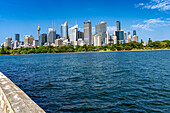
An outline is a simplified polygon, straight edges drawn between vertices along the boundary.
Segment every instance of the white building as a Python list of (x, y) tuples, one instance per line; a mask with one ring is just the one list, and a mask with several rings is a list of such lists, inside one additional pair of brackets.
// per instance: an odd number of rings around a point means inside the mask
[(69, 36), (70, 42), (75, 41), (77, 41), (78, 37), (78, 32), (77, 34), (78, 30), (78, 25), (76, 25), (72, 27), (69, 29)]
[(19, 46), (19, 42), (16, 40), (14, 43), (14, 49), (18, 47)]
[(59, 39), (56, 39), (55, 42), (55, 46), (62, 46), (63, 44), (63, 40)]
[(81, 46), (85, 45), (86, 44), (84, 40), (82, 39), (78, 39), (78, 45)]
[(33, 42), (33, 46), (38, 46), (39, 42), (38, 44), (38, 40), (34, 40)]
[(138, 41), (138, 36), (136, 35), (133, 36), (133, 41), (139, 42)]
[(106, 43), (108, 46), (109, 42), (110, 36), (108, 32), (106, 32), (105, 44)]
[(12, 38), (6, 38), (5, 41), (5, 47), (10, 46), (8, 47), (12, 47)]
[(102, 36), (95, 35), (94, 38), (94, 46), (101, 46), (102, 44)]
[(50, 44), (55, 43), (56, 35), (56, 30), (53, 29), (55, 28), (49, 28), (47, 39), (47, 43), (48, 43)]

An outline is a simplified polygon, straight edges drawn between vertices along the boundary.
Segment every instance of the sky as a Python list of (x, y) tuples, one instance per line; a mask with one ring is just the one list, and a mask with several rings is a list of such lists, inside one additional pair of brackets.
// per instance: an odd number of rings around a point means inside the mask
[(38, 34), (37, 30), (38, 24), (41, 28), (41, 33), (48, 33), (48, 28), (51, 28), (53, 22), (55, 24), (55, 28), (58, 34), (60, 34), (60, 26), (67, 20), (69, 28), (77, 24), (79, 25), (79, 30), (83, 32), (83, 22), (89, 19), (92, 23), (93, 33), (95, 33), (95, 24), (96, 24), (102, 21), (107, 22), (107, 31), (112, 35), (116, 29), (116, 21), (120, 21), (122, 30), (129, 31), (132, 33), (133, 30), (137, 30), (137, 35), (139, 36), (139, 40), (142, 39), (147, 42), (150, 37), (153, 41), (160, 40), (158, 41), (166, 40), (170, 40), (170, 0), (0, 0), (0, 43), (4, 42), (6, 37), (12, 37), (14, 41), (14, 33), (20, 33), (22, 42), (24, 40), (23, 35), (33, 35), (37, 40)]

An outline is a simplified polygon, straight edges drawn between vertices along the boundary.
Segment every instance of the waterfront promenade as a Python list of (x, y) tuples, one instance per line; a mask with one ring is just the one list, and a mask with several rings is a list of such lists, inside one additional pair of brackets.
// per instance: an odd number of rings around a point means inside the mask
[(0, 113), (44, 113), (46, 112), (42, 109), (32, 100), (18, 87), (9, 79), (4, 75), (0, 72)]

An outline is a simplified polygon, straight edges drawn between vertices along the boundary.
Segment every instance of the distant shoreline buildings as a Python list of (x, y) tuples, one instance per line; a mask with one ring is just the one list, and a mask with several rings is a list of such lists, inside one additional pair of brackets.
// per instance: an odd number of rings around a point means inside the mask
[(137, 35), (136, 30), (133, 30), (133, 37), (128, 30), (128, 32), (126, 34), (125, 31), (121, 29), (121, 22), (119, 21), (116, 22), (116, 26), (117, 30), (113, 32), (115, 33), (113, 34), (109, 34), (107, 31), (107, 23), (105, 22), (99, 22), (99, 23), (95, 25), (95, 34), (92, 34), (92, 26), (91, 21), (87, 20), (89, 21), (84, 21), (83, 27), (83, 32), (78, 30), (78, 25), (76, 25), (70, 28), (68, 28), (68, 24), (67, 21), (63, 24), (61, 25), (60, 30), (60, 34), (56, 34), (56, 31), (54, 27), (48, 29), (48, 34), (44, 33), (40, 33), (40, 27), (39, 25), (37, 29), (38, 33), (38, 40), (34, 40), (36, 39), (31, 35), (24, 35), (24, 41), (20, 41), (20, 34), (15, 34), (15, 40), (13, 41), (11, 37), (5, 39), (5, 42), (1, 44), (2, 47), (2, 45), (6, 47), (8, 46), (14, 48), (27, 47), (46, 46), (50, 46), (48, 45), (54, 46), (73, 45), (75, 46), (78, 45), (82, 46), (86, 44), (87, 45), (101, 46), (104, 45), (110, 45), (118, 43), (128, 43), (132, 41), (134, 41), (138, 42), (138, 38), (139, 39)]

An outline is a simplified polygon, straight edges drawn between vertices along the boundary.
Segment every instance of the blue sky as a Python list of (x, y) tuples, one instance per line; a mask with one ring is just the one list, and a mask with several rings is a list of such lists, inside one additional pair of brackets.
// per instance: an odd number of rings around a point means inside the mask
[(80, 25), (78, 26), (81, 31), (83, 27), (83, 22), (86, 20), (91, 20), (93, 28), (94, 29), (95, 24), (99, 23), (99, 22), (103, 21), (107, 22), (108, 30), (109, 33), (113, 33), (115, 29), (116, 23), (117, 20), (121, 21), (121, 25), (123, 30), (132, 32), (132, 30), (137, 30), (137, 35), (139, 35), (139, 39), (144, 39), (146, 42), (150, 36), (152, 40), (166, 40), (166, 39), (170, 40), (170, 0), (0, 0), (0, 43), (4, 42), (6, 37), (11, 37), (14, 39), (14, 33), (20, 33), (22, 41), (24, 35), (33, 35), (37, 40), (37, 26), (40, 25), (41, 29), (41, 33), (48, 33), (48, 28), (52, 27), (52, 22), (54, 21), (57, 33), (60, 33), (60, 25), (64, 23), (67, 20), (70, 28), (76, 24)]

